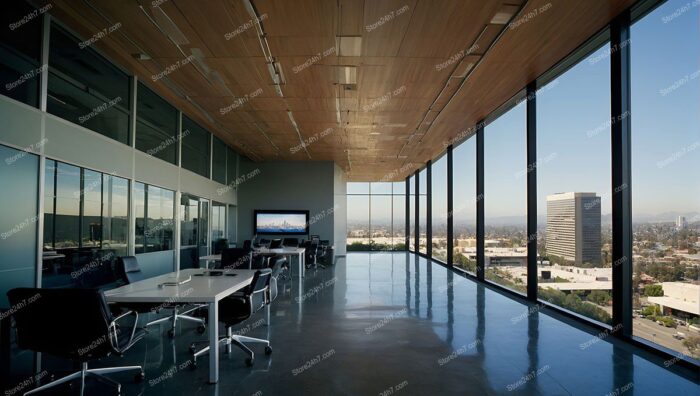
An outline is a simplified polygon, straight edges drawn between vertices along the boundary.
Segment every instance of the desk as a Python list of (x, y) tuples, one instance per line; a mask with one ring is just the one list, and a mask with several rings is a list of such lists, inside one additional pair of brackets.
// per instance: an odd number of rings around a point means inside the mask
[[(210, 364), (209, 383), (217, 383), (219, 376), (219, 333), (218, 302), (231, 294), (240, 290), (251, 283), (255, 270), (226, 270), (225, 273), (235, 273), (237, 276), (194, 276), (195, 274), (202, 273), (203, 269), (186, 269), (176, 273), (170, 273), (143, 280), (104, 292), (107, 302), (122, 303), (145, 302), (170, 304), (175, 303), (202, 304), (208, 304), (209, 360)], [(166, 282), (185, 279), (191, 276), (191, 281), (177, 286), (158, 286)]]
[[(305, 248), (301, 247), (284, 247), (282, 248), (276, 248), (272, 249), (268, 248), (257, 248), (251, 251), (251, 257), (249, 263), (252, 266), (252, 254), (269, 255), (281, 255), (289, 258), (290, 264), (291, 267), (291, 258), (296, 255), (298, 257), (299, 269), (299, 281), (305, 276)], [(198, 257), (200, 260), (204, 260), (208, 263), (210, 261), (221, 261), (221, 254), (216, 255), (211, 255)]]

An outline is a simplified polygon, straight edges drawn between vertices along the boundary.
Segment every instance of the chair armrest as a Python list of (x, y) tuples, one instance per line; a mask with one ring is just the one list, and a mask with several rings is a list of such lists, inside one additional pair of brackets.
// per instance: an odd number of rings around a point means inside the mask
[[(109, 325), (109, 328), (113, 335), (112, 342), (112, 346), (115, 351), (120, 354), (126, 351), (138, 341), (142, 336), (135, 338), (138, 322), (138, 312), (134, 311), (128, 311), (121, 315), (120, 315), (112, 320)], [(128, 343), (123, 347), (119, 347), (119, 336), (117, 330), (117, 322), (125, 317), (133, 314), (134, 318), (134, 322), (131, 331), (130, 337)]]

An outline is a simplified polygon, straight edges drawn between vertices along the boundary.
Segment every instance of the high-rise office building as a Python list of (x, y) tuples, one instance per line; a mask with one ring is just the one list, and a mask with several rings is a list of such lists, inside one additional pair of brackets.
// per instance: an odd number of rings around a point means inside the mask
[(676, 222), (676, 228), (679, 230), (683, 230), (683, 229), (687, 228), (687, 222), (685, 217), (683, 216), (678, 216)]
[(601, 217), (600, 198), (594, 193), (572, 192), (547, 195), (547, 211), (546, 248), (549, 255), (561, 257), (576, 264), (589, 263), (598, 265), (601, 261)]

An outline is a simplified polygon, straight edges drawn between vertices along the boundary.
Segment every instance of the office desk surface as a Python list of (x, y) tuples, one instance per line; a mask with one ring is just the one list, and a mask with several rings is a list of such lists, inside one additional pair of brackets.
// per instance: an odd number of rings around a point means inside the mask
[[(205, 269), (187, 269), (179, 271), (179, 274), (171, 273), (165, 274), (116, 288), (105, 292), (107, 302), (157, 302), (206, 303), (215, 302), (239, 290), (249, 284), (252, 280), (255, 270), (224, 270), (225, 274), (220, 276), (194, 276), (204, 273)], [(158, 286), (166, 282), (173, 282), (177, 279), (183, 280), (191, 276), (190, 282), (174, 286)], [(234, 272), (237, 276), (226, 276)]]

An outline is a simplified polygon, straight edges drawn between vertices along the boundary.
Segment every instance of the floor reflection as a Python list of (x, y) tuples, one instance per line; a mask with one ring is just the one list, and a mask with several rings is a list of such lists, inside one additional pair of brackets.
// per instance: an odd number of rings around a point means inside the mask
[(245, 367), (242, 353), (221, 354), (221, 382), (215, 386), (207, 385), (208, 365), (205, 359), (196, 370), (183, 370), (157, 384), (149, 385), (148, 378), (157, 378), (169, 369), (190, 359), (187, 349), (190, 342), (201, 339), (189, 323), (181, 324), (173, 341), (164, 336), (166, 329), (153, 329), (146, 339), (121, 359), (114, 357), (98, 363), (105, 366), (116, 364), (144, 364), (148, 381), (139, 385), (130, 384), (129, 378), (116, 378), (125, 384), (124, 394), (163, 395), (167, 394), (246, 395), (257, 394), (338, 394), (357, 395), (378, 394), (401, 384), (401, 394), (511, 395), (605, 395), (615, 391), (629, 395), (696, 394), (700, 389), (691, 374), (677, 375), (664, 367), (662, 362), (610, 337), (595, 343), (597, 331), (564, 322), (555, 314), (536, 305), (526, 304), (417, 256), (405, 253), (352, 253), (329, 268), (308, 271), (301, 288), (296, 276), (280, 285), (281, 292), (273, 305), (271, 325), (252, 328), (250, 336), (270, 338), (274, 353), (268, 358), (259, 349), (254, 368)]

